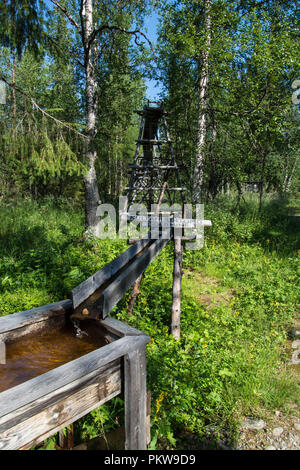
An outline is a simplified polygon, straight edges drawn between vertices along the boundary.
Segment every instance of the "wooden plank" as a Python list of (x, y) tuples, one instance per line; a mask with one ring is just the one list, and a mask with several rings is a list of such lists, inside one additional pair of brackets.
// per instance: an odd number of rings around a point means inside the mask
[(131, 352), (125, 357), (124, 366), (124, 377), (125, 383), (124, 387), (125, 393), (125, 429), (126, 433), (125, 450), (146, 450), (147, 446), (147, 421), (146, 417), (147, 413), (146, 398), (146, 365), (145, 344), (143, 346)]
[(168, 216), (166, 215), (160, 214), (158, 215), (129, 215), (128, 218), (129, 220), (133, 220), (141, 222), (146, 222), (156, 224), (160, 223), (162, 221), (166, 222), (170, 221), (170, 226), (175, 227), (193, 228), (205, 226), (211, 226), (212, 224), (210, 220), (198, 219), (193, 219), (181, 218), (177, 217), (173, 218), (172, 215)]
[(144, 253), (138, 258), (111, 283), (103, 292), (97, 304), (97, 308), (102, 315), (104, 319), (112, 309), (123, 296), (124, 294), (133, 284), (139, 276), (156, 257), (164, 246), (168, 243), (169, 239), (157, 239), (144, 251)]
[(174, 142), (172, 141), (165, 140), (147, 139), (138, 139), (137, 138), (136, 143), (139, 143), (145, 145), (149, 144), (150, 145), (160, 145), (165, 143)]
[[(137, 296), (140, 292), (139, 288), (141, 283), (144, 276), (143, 272), (137, 279), (134, 284), (133, 287), (130, 299), (129, 299), (127, 311), (128, 315), (131, 315), (133, 310), (134, 306)], [(166, 187), (167, 189), (168, 183), (164, 181), (163, 187), (158, 200), (156, 209), (155, 210), (155, 215), (158, 215), (160, 210), (161, 204), (163, 200), (165, 192)]]
[(72, 299), (74, 308), (76, 308), (87, 299), (98, 289), (121, 269), (133, 258), (141, 251), (146, 247), (149, 242), (149, 239), (140, 239), (137, 243), (129, 248), (124, 252), (112, 261), (104, 266), (103, 268), (91, 276), (72, 290)]
[(11, 411), (11, 412), (0, 418), (0, 437), (2, 432), (17, 425), (23, 420), (29, 419), (30, 417), (34, 416), (42, 411), (47, 407), (53, 405), (63, 398), (65, 398), (83, 388), (94, 383), (98, 377), (105, 377), (122, 368), (121, 357), (87, 374), (83, 375), (77, 380), (68, 382), (67, 384), (54, 390), (49, 389), (49, 393), (46, 393), (38, 398), (36, 398), (32, 401), (29, 401), (22, 406)]
[(151, 391), (149, 390), (147, 390), (146, 397), (146, 441), (147, 447), (151, 441)]
[(212, 226), (212, 224), (210, 220), (198, 219), (176, 218), (176, 216), (172, 222), (172, 226), (177, 227), (194, 228), (204, 226)]
[(99, 406), (121, 393), (121, 367), (117, 370), (104, 376), (95, 375), (93, 383), (81, 388), (75, 392), (57, 400), (57, 402), (49, 406), (45, 405), (41, 411), (27, 418), (23, 417), (17, 424), (1, 432), (0, 437), (0, 450), (28, 449), (42, 441), (47, 437), (53, 434), (77, 420)]
[(18, 413), (19, 409), (34, 401), (71, 383), (77, 381), (81, 381), (83, 377), (125, 355), (134, 348), (147, 343), (150, 338), (141, 335), (136, 337), (126, 336), (114, 342), (67, 363), (52, 370), (3, 392), (0, 395), (0, 424), (3, 420), (1, 419), (12, 412)]
[(66, 315), (71, 313), (72, 309), (72, 301), (68, 299), (62, 301), (16, 313), (5, 316), (0, 318), (0, 340), (6, 342), (33, 332), (36, 332), (48, 325), (54, 326), (58, 321), (59, 316), (63, 320)]
[[(185, 167), (182, 165), (145, 165), (129, 164), (129, 168), (133, 168), (137, 170), (142, 170), (144, 171), (148, 169), (155, 169), (159, 170), (170, 169), (181, 169)], [(130, 171), (129, 169), (128, 171)]]
[(120, 336), (120, 337), (127, 336), (146, 336), (148, 339), (148, 343), (151, 339), (144, 333), (135, 328), (131, 327), (131, 326), (116, 319), (108, 316), (103, 320), (99, 320), (100, 325), (114, 334)]
[[(156, 191), (162, 190), (162, 187), (127, 187), (124, 189), (132, 191), (147, 191), (151, 190)], [(170, 191), (184, 191), (188, 188), (182, 187), (168, 187), (167, 190)]]

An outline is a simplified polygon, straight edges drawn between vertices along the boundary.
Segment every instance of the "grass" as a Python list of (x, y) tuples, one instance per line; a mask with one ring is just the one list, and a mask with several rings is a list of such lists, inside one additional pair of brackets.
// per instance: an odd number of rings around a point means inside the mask
[[(181, 337), (180, 342), (174, 340), (169, 331), (171, 305), (172, 271), (172, 247), (171, 242), (148, 268), (132, 316), (128, 318), (126, 309), (128, 293), (111, 314), (149, 334), (152, 339), (147, 348), (148, 387), (152, 394), (152, 409), (151, 448), (186, 448), (199, 445), (208, 428), (213, 428), (215, 439), (225, 434), (234, 442), (242, 415), (261, 417), (274, 409), (287, 413), (294, 413), (290, 405), (298, 402), (299, 390), (293, 370), (287, 364), (289, 360), (286, 344), (287, 331), (291, 327), (299, 300), (296, 285), (299, 273), (297, 251), (299, 245), (298, 218), (289, 216), (297, 202), (272, 198), (264, 205), (262, 213), (258, 214), (256, 201), (247, 199), (238, 210), (233, 199), (223, 198), (206, 207), (205, 218), (212, 219), (213, 227), (206, 229), (205, 246), (201, 251), (184, 251)], [(38, 204), (30, 200), (2, 202), (0, 206), (0, 316), (66, 298), (73, 287), (111, 260), (127, 247), (124, 241), (108, 241), (88, 242), (82, 239), (83, 219), (81, 211), (69, 202), (48, 199)], [(118, 398), (78, 421), (75, 427), (77, 442), (94, 437), (102, 432), (102, 425), (107, 431), (122, 423), (122, 400)], [(193, 444), (185, 439), (190, 433), (193, 437)]]

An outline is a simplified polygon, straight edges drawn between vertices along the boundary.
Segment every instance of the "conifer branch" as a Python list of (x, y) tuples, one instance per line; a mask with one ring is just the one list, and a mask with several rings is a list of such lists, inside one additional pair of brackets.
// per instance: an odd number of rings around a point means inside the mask
[(0, 76), (0, 80), (4, 81), (10, 88), (15, 88), (15, 90), (30, 100), (34, 108), (41, 112), (43, 115), (52, 120), (57, 124), (66, 128), (70, 130), (85, 139), (89, 140), (91, 138), (86, 135), (76, 130), (64, 122), (56, 118), (41, 108), (30, 95), (22, 90), (17, 86), (8, 81), (1, 73)]

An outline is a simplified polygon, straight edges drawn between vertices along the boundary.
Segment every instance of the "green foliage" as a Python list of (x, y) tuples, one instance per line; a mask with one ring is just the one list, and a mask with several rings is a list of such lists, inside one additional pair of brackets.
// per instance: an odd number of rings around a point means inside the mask
[(37, 54), (42, 36), (42, 26), (41, 9), (44, 5), (43, 0), (6, 0), (0, 4), (0, 40), (1, 44), (9, 47), (13, 52), (15, 49), (20, 56), (26, 44)]
[(296, 2), (273, 1), (256, 3), (250, 2), (210, 0), (211, 39), (208, 51), (206, 41), (208, 32), (203, 28), (206, 2), (202, 0), (158, 2), (161, 18), (159, 37), (160, 68), (152, 74), (163, 82), (166, 107), (170, 112), (169, 120), (178, 156), (187, 168), (183, 184), (189, 188), (193, 178), (195, 153), (199, 136), (199, 113), (203, 113), (201, 101), (201, 76), (203, 70), (202, 57), (205, 50), (208, 56), (208, 108), (206, 112), (206, 141), (203, 165), (204, 179), (203, 192), (206, 198), (214, 199), (226, 182), (232, 185), (246, 181), (261, 182), (265, 191), (290, 192), (299, 185), (299, 141), (296, 137), (299, 119), (299, 112), (292, 102), (292, 83), (298, 76), (299, 38), (295, 37), (298, 24)]
[[(181, 448), (180, 434), (185, 430), (200, 438), (205, 432), (206, 426), (215, 426), (219, 432), (231, 430), (233, 437), (240, 414), (255, 413), (264, 409), (288, 409), (289, 401), (296, 398), (298, 391), (293, 378), (283, 365), (282, 345), (299, 299), (295, 286), (297, 278), (297, 249), (299, 240), (294, 220), (289, 214), (289, 206), (295, 204), (285, 200), (271, 200), (263, 206), (262, 214), (258, 215), (257, 204), (250, 200), (237, 211), (234, 199), (221, 199), (206, 208), (206, 218), (212, 218), (213, 226), (207, 229), (205, 245), (201, 251), (185, 250), (182, 301), (181, 339), (177, 342), (170, 333), (170, 321), (173, 256), (171, 243), (166, 247), (158, 258), (148, 267), (132, 316), (127, 316), (128, 293), (114, 310), (114, 315), (151, 336), (147, 351), (148, 386), (152, 394), (151, 448)], [(29, 199), (1, 203), (0, 252), (0, 314), (4, 315), (67, 298), (71, 289), (126, 249), (126, 242), (121, 240), (86, 241), (82, 239), (83, 217), (74, 204), (63, 199), (59, 203), (48, 197), (39, 204)], [(75, 424), (77, 443), (108, 431), (123, 423), (123, 401), (118, 397)], [(52, 439), (48, 446), (54, 446)]]

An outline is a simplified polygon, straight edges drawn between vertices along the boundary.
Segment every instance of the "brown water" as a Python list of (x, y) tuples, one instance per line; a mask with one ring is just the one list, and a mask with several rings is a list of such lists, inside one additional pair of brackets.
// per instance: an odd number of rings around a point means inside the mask
[(0, 364), (0, 392), (8, 389), (86, 354), (107, 344), (102, 332), (92, 326), (85, 326), (84, 329), (88, 334), (77, 338), (73, 326), (67, 326), (61, 329), (48, 332), (43, 332), (28, 336), (12, 343), (6, 345), (6, 364)]

